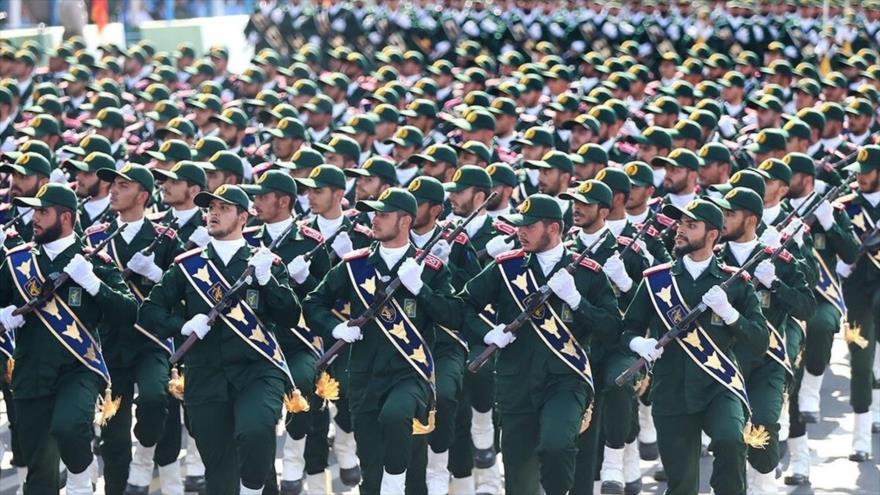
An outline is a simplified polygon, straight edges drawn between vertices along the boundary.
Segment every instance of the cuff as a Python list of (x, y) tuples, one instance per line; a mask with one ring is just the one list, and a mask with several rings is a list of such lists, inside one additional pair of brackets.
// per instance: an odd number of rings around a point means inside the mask
[(84, 290), (92, 296), (96, 296), (100, 290), (101, 284), (101, 280), (95, 275), (86, 280), (81, 285)]
[(736, 309), (731, 307), (731, 311), (727, 314), (724, 315), (723, 319), (726, 325), (731, 326), (735, 324), (739, 320), (740, 314)]

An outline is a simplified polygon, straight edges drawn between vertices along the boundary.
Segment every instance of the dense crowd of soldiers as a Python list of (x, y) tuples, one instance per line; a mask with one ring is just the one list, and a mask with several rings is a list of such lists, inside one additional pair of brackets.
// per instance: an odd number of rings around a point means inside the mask
[[(643, 486), (639, 460), (659, 461), (654, 475), (673, 495), (698, 493), (700, 455), (713, 455), (712, 489), (718, 494), (770, 494), (810, 482), (809, 425), (820, 422), (820, 391), (835, 334), (842, 332), (850, 352), (850, 402), (854, 415), (851, 461), (871, 459), (871, 435), (880, 431), (880, 365), (876, 351), (880, 292), (880, 119), (880, 3), (830, 4), (826, 14), (814, 0), (742, 2), (650, 1), (383, 2), (376, 6), (357, 1), (318, 6), (262, 1), (245, 29), (257, 52), (245, 71), (229, 73), (229, 49), (212, 45), (201, 58), (187, 42), (168, 54), (146, 39), (126, 49), (106, 44), (94, 53), (77, 36), (46, 52), (37, 42), (0, 46), (0, 174), (6, 187), (0, 207), (0, 371), (13, 462), (25, 494), (91, 494), (100, 475), (106, 494), (149, 494), (156, 466), (162, 494), (326, 493), (330, 488), (328, 457), (333, 450), (341, 482), (366, 494), (584, 494), (601, 480), (601, 493), (638, 494)], [(284, 437), (280, 473), (274, 468), (277, 436)], [(778, 471), (786, 454), (790, 472)]]

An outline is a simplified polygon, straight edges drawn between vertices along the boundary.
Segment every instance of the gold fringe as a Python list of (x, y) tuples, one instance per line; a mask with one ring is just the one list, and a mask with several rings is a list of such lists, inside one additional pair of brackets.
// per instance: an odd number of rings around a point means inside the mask
[(435, 423), (436, 409), (431, 409), (428, 414), (428, 421), (427, 425), (422, 423), (416, 418), (413, 419), (413, 423), (412, 430), (413, 435), (423, 435), (428, 434), (434, 431), (435, 427)]
[(99, 426), (105, 426), (112, 417), (116, 414), (120, 407), (121, 403), (121, 396), (113, 398), (111, 388), (109, 384), (105, 389), (103, 396), (99, 396), (96, 407), (94, 423)]
[(340, 389), (340, 385), (338, 381), (331, 377), (329, 373), (324, 370), (319, 377), (315, 387), (315, 393), (326, 402), (329, 401), (335, 401), (339, 399)]
[(582, 418), (581, 424), (579, 430), (579, 434), (585, 432), (589, 427), (591, 423), (593, 411), (593, 403), (591, 403), (585, 412)]
[(755, 426), (750, 422), (747, 422), (743, 432), (743, 438), (748, 447), (763, 449), (769, 444), (770, 437), (769, 433), (764, 426), (759, 425)]
[(844, 340), (848, 343), (856, 346), (862, 349), (866, 349), (868, 345), (868, 341), (861, 335), (861, 326), (853, 326), (848, 323), (845, 323), (843, 328), (844, 332)]
[(634, 387), (635, 396), (639, 397), (643, 395), (648, 389), (650, 384), (650, 375), (646, 373), (642, 378), (635, 382)]
[(299, 389), (295, 389), (284, 396), (284, 403), (286, 410), (290, 413), (294, 414), (302, 412), (307, 412), (311, 409), (309, 403), (302, 394)]
[(7, 384), (11, 384), (15, 363), (14, 359), (10, 357), (7, 359), (4, 376), (4, 379)]
[(167, 387), (169, 393), (178, 400), (183, 400), (185, 385), (185, 380), (183, 375), (179, 373), (178, 369), (176, 366), (171, 369), (171, 375)]

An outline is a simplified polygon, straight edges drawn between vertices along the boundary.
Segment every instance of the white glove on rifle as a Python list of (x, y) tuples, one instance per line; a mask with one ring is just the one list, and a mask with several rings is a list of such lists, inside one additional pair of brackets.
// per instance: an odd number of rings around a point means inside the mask
[(161, 268), (155, 263), (155, 253), (146, 256), (139, 251), (132, 256), (127, 265), (133, 272), (141, 275), (155, 283), (161, 279), (163, 272)]
[(768, 226), (764, 231), (759, 238), (760, 242), (774, 249), (775, 249), (781, 246), (781, 233), (774, 228), (775, 227)]
[(292, 260), (287, 266), (290, 277), (299, 285), (305, 282), (309, 275), (311, 261), (305, 261), (305, 255), (299, 255)]
[(754, 275), (757, 280), (763, 285), (768, 288), (771, 288), (773, 282), (777, 279), (775, 265), (768, 258), (759, 263), (755, 270)]
[(726, 292), (719, 286), (714, 286), (702, 296), (702, 302), (708, 306), (715, 313), (728, 325), (735, 323), (739, 317), (739, 313), (729, 302)]
[(271, 277), (271, 267), (276, 256), (266, 247), (260, 247), (248, 262), (248, 265), (254, 267), (254, 275), (259, 285), (262, 286), (266, 285), (269, 281)]
[(347, 322), (341, 322), (334, 327), (332, 331), (332, 336), (338, 340), (342, 340), (350, 344), (356, 341), (361, 340), (363, 336), (360, 327), (356, 326), (349, 326)]
[(515, 245), (513, 241), (506, 241), (506, 235), (499, 235), (488, 241), (485, 247), (486, 251), (493, 259), (505, 252), (512, 250)]
[(608, 258), (603, 266), (603, 270), (606, 275), (620, 290), (622, 292), (626, 293), (632, 288), (633, 282), (631, 278), (626, 272), (624, 264), (621, 259), (619, 254), (615, 254)]
[(504, 332), (503, 330), (506, 325), (502, 324), (497, 324), (484, 336), (483, 341), (488, 345), (493, 345), (493, 344), (499, 348), (504, 348), (516, 339), (516, 334), (513, 332)]
[(833, 226), (834, 221), (833, 214), (833, 206), (825, 199), (817, 208), (814, 213), (815, 216), (824, 230), (830, 230)]
[(656, 346), (658, 341), (653, 338), (635, 337), (630, 341), (629, 348), (631, 350), (650, 363), (660, 358), (663, 352), (663, 347), (657, 348)]
[(210, 242), (211, 238), (207, 230), (204, 226), (198, 226), (193, 232), (187, 241), (193, 243), (199, 247), (203, 248)]
[(352, 242), (347, 232), (343, 231), (335, 238), (331, 244), (331, 248), (336, 254), (340, 258), (344, 257), (347, 254), (353, 250)]
[(92, 264), (81, 254), (77, 253), (64, 268), (63, 271), (67, 273), (73, 281), (79, 285), (93, 296), (97, 294), (99, 290), (101, 282), (99, 278), (94, 273)]
[(418, 295), (424, 284), (421, 278), (424, 267), (424, 263), (416, 263), (415, 258), (408, 258), (403, 262), (398, 270), (398, 275), (403, 286), (414, 295)]
[(24, 317), (20, 315), (12, 315), (16, 308), (13, 304), (0, 309), (0, 325), (8, 331), (17, 329), (24, 324)]
[(182, 326), (181, 330), (181, 334), (188, 337), (191, 334), (195, 333), (200, 340), (204, 339), (211, 328), (208, 324), (208, 315), (200, 313), (195, 315)]
[(444, 239), (440, 239), (434, 245), (431, 250), (431, 254), (436, 257), (440, 259), (445, 263), (448, 263), (449, 257), (451, 253), (451, 246), (449, 242)]
[(804, 243), (804, 235), (806, 227), (802, 227), (803, 223), (800, 218), (794, 218), (783, 230), (783, 235), (789, 237), (794, 236), (794, 241), (799, 247), (803, 247)]
[(572, 309), (576, 309), (579, 305), (581, 301), (581, 296), (576, 287), (573, 276), (566, 269), (562, 269), (554, 273), (548, 281), (547, 284), (554, 294), (568, 304)]

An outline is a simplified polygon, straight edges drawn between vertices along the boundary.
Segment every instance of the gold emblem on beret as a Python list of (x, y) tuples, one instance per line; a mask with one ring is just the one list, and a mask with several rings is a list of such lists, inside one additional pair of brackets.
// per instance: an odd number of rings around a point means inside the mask
[(313, 179), (319, 176), (321, 172), (321, 167), (316, 167), (310, 172), (309, 177)]
[(164, 153), (170, 150), (171, 146), (171, 142), (169, 141), (167, 141), (163, 143), (159, 151), (162, 153)]
[(699, 154), (699, 156), (704, 158), (708, 156), (709, 152), (709, 148), (708, 146), (705, 146), (701, 147), (698, 154)]
[(215, 195), (220, 196), (224, 195), (227, 191), (229, 187), (225, 184), (223, 184), (216, 189), (214, 193)]
[(595, 179), (600, 181), (605, 179), (605, 178), (607, 175), (606, 169), (602, 169), (596, 174)]
[(16, 160), (16, 164), (25, 165), (30, 161), (31, 155), (27, 154), (23, 154)]
[(533, 139), (536, 133), (536, 131), (534, 128), (530, 128), (525, 132), (524, 137), (525, 139), (529, 140)]
[(634, 164), (630, 163), (631, 164), (627, 164), (624, 168), (624, 172), (629, 176), (635, 176), (638, 170), (638, 166)]
[(584, 181), (578, 188), (578, 192), (584, 194), (586, 194), (590, 192), (593, 186), (593, 184), (589, 181)]
[(687, 204), (686, 209), (686, 210), (691, 211), (696, 209), (700, 204), (698, 200), (693, 200)]
[(868, 150), (866, 148), (862, 148), (859, 152), (857, 156), (857, 160), (861, 162), (864, 162), (868, 160), (869, 154)]
[(764, 132), (760, 132), (756, 138), (756, 142), (759, 144), (763, 144), (767, 139), (767, 134)]
[(732, 184), (737, 184), (740, 180), (742, 177), (742, 173), (740, 172), (736, 172), (732, 177), (731, 175), (730, 182)]
[(421, 179), (416, 178), (409, 186), (408, 189), (410, 192), (414, 192), (418, 190), (420, 188), (421, 184)]
[(183, 164), (182, 162), (179, 162), (173, 166), (170, 171), (175, 173), (181, 169)]
[(527, 198), (517, 209), (518, 213), (524, 214), (528, 212), (531, 207), (531, 203), (530, 198)]
[(491, 176), (495, 173), (497, 169), (496, 165), (492, 164), (494, 165), (490, 165), (486, 168), (486, 172)]
[(673, 159), (674, 160), (678, 158), (682, 153), (682, 149), (674, 149), (668, 156), (669, 159)]
[(391, 195), (392, 191), (390, 188), (382, 192), (382, 194), (378, 197), (379, 201), (385, 201)]
[(42, 120), (40, 116), (33, 118), (30, 123), (30, 127), (34, 128), (39, 127), (42, 122)]
[(472, 112), (467, 115), (466, 120), (469, 123), (475, 123), (478, 118), (478, 116), (476, 112)]
[(739, 193), (739, 189), (737, 188), (735, 188), (730, 191), (723, 197), (726, 199), (732, 199)]
[(128, 163), (123, 166), (123, 167), (120, 171), (121, 174), (126, 174), (132, 170), (132, 164)]
[(462, 176), (462, 172), (461, 169), (459, 169), (454, 173), (452, 181), (455, 182), (459, 182)]
[(759, 170), (767, 171), (772, 169), (773, 167), (773, 163), (770, 158), (762, 162), (758, 167)]
[(48, 183), (41, 186), (36, 195), (36, 198), (40, 198), (44, 196), (47, 193), (49, 184)]
[(256, 182), (257, 184), (261, 184), (265, 182), (268, 177), (268, 173), (263, 173), (257, 178)]

